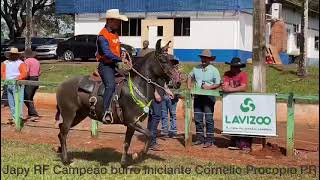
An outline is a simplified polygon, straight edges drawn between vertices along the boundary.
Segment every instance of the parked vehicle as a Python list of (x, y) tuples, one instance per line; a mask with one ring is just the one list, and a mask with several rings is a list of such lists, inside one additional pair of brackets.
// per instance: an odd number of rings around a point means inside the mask
[[(15, 47), (18, 48), (19, 51), (24, 51), (25, 49), (25, 38), (23, 37), (19, 37), (14, 41), (10, 41), (6, 43), (2, 44), (4, 45), (1, 44), (1, 57), (3, 56), (4, 58), (4, 53), (5, 51), (9, 51), (11, 47)], [(34, 52), (38, 46), (44, 45), (48, 42), (53, 40), (53, 38), (48, 38), (36, 37), (32, 37), (31, 40), (31, 48)]]
[[(61, 42), (58, 43), (57, 54), (58, 56), (66, 61), (71, 61), (75, 59), (76, 58), (80, 58), (83, 60), (87, 60), (90, 58), (95, 58), (96, 48), (96, 43), (97, 35), (77, 35), (65, 41)], [(134, 57), (137, 53), (136, 49), (133, 47), (125, 44), (121, 44), (121, 48), (126, 50), (130, 54)]]
[(45, 58), (57, 58), (57, 53), (56, 53), (58, 42), (64, 41), (65, 39), (60, 38), (57, 38), (50, 40), (44, 45), (39, 46), (35, 49), (36, 55), (36, 57), (40, 59)]

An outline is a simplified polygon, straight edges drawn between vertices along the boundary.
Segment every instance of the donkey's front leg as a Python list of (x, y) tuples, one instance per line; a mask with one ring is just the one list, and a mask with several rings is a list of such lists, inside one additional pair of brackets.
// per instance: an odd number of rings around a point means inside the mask
[(137, 159), (142, 157), (142, 156), (147, 154), (150, 144), (150, 137), (151, 135), (149, 130), (145, 128), (142, 127), (139, 123), (135, 123), (133, 126), (135, 130), (145, 135), (146, 138), (145, 143), (144, 150), (138, 154), (136, 152), (133, 156), (133, 159)]
[(134, 134), (135, 130), (133, 127), (129, 126), (127, 126), (126, 134), (124, 144), (124, 148), (121, 160), (121, 166), (123, 167), (127, 167), (128, 163), (127, 161), (129, 160), (127, 160), (128, 154), (128, 149), (129, 149), (133, 134)]

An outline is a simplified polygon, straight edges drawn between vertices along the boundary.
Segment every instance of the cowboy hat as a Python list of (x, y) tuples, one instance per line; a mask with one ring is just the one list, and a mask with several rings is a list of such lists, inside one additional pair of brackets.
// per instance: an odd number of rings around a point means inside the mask
[(242, 63), (240, 58), (236, 57), (232, 58), (231, 62), (227, 62), (224, 64), (227, 64), (231, 66), (243, 68), (246, 67), (246, 66), (247, 65)]
[(106, 19), (118, 19), (124, 21), (128, 21), (128, 20), (127, 16), (123, 15), (120, 15), (119, 9), (110, 9), (106, 11)]
[(32, 58), (36, 56), (36, 53), (30, 49), (27, 49), (25, 50), (23, 55), (27, 58)]
[(171, 62), (173, 62), (174, 65), (179, 64), (180, 59), (176, 56), (169, 54), (169, 58)]
[(208, 49), (206, 49), (202, 51), (202, 54), (199, 54), (200, 58), (204, 57), (209, 58), (210, 61), (214, 61), (216, 58), (216, 56), (212, 56), (211, 53), (212, 52)]
[(11, 54), (15, 54), (20, 55), (23, 53), (18, 51), (20, 50), (16, 49), (18, 48), (13, 47), (9, 49), (11, 50), (10, 51), (6, 51), (4, 54), (6, 58), (7, 57), (8, 58)]

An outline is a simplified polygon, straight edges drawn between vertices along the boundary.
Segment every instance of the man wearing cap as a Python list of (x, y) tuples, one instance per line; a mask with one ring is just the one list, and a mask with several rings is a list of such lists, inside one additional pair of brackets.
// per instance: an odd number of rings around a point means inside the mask
[(143, 41), (143, 47), (138, 54), (139, 57), (143, 57), (144, 56), (153, 50), (149, 48), (148, 49), (149, 43), (149, 42), (150, 41), (147, 40)]
[(97, 39), (97, 46), (96, 59), (99, 63), (98, 68), (98, 72), (105, 86), (105, 89), (103, 97), (104, 111), (105, 112), (102, 121), (105, 123), (112, 123), (112, 113), (110, 107), (112, 97), (115, 90), (115, 70), (117, 63), (122, 62), (129, 65), (129, 61), (125, 57), (125, 55), (121, 55), (120, 40), (117, 32), (119, 29), (122, 21), (128, 21), (128, 18), (124, 15), (120, 15), (119, 10), (117, 9), (111, 9), (106, 11), (106, 24), (104, 28), (100, 32)]
[[(232, 62), (226, 62), (226, 64), (230, 65), (230, 70), (224, 73), (224, 81), (222, 85), (222, 90), (225, 92), (230, 93), (239, 92), (243, 92), (247, 91), (248, 79), (246, 72), (241, 71), (241, 67), (242, 68), (246, 67), (246, 65), (242, 63), (240, 58), (236, 57), (235, 57), (230, 61)], [(252, 138), (247, 137), (233, 136), (231, 138), (231, 144), (229, 148), (229, 149), (236, 150), (240, 150), (238, 149), (245, 150), (249, 150), (250, 152), (252, 142)]]
[[(20, 57), (22, 53), (17, 50), (19, 49), (15, 48), (11, 48), (10, 51), (5, 51), (5, 55), (8, 59), (1, 64), (1, 79), (4, 80), (25, 80), (27, 77), (28, 72), (27, 71), (27, 67), (25, 63), (20, 59)], [(20, 117), (15, 117), (15, 94), (17, 90), (15, 85), (8, 85), (7, 88), (8, 99), (10, 110), (12, 114), (13, 119), (22, 118), (23, 120), (23, 103), (21, 103), (21, 108)], [(21, 93), (20, 100), (22, 102), (24, 98), (24, 93)], [(12, 124), (13, 123), (11, 117), (8, 122), (8, 124)], [(23, 92), (24, 90), (24, 86), (22, 85), (20, 90)]]
[[(194, 114), (196, 129), (196, 140), (192, 145), (199, 145), (204, 144), (204, 148), (212, 147), (214, 144), (214, 140), (213, 136), (214, 130), (214, 122), (213, 117), (215, 101), (215, 96), (199, 95), (194, 96)], [(193, 68), (189, 75), (187, 85), (189, 90), (192, 88), (192, 81), (196, 82), (195, 83), (195, 87), (207, 90), (212, 90), (216, 89), (220, 87), (220, 74), (217, 68), (210, 64), (210, 62), (215, 60), (216, 57), (211, 55), (211, 50), (204, 50), (200, 56), (201, 60), (201, 64)], [(206, 121), (206, 138), (204, 135), (204, 131), (203, 116)]]
[[(40, 62), (35, 58), (36, 54), (30, 49), (26, 49), (24, 53), (24, 57), (26, 58), (24, 61), (24, 62), (27, 66), (28, 70), (28, 75), (27, 80), (34, 81), (39, 81), (39, 77), (41, 73), (40, 68)], [(27, 85), (26, 84), (24, 93), (25, 105), (27, 106), (28, 110), (28, 120), (33, 121), (35, 121), (40, 118), (39, 117), (38, 112), (37, 112), (33, 102), (34, 96), (39, 86), (33, 86)]]

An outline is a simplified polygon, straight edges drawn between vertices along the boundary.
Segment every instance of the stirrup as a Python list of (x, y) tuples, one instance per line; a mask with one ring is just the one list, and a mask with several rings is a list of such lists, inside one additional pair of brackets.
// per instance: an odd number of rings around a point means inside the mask
[[(112, 124), (113, 122), (113, 116), (111, 111), (107, 110), (107, 112), (106, 110), (102, 119), (102, 122), (105, 124)], [(106, 117), (110, 117), (110, 119), (108, 118)]]

